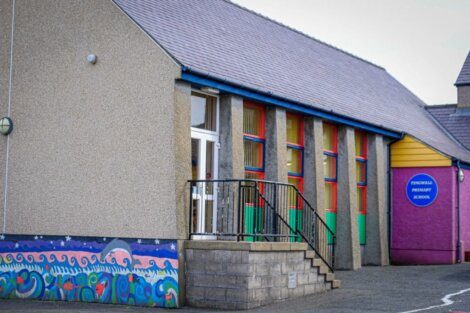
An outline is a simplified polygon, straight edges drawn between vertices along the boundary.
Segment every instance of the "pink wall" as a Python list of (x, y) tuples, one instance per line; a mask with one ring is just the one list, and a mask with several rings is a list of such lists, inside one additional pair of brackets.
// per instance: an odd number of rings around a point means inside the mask
[(460, 185), (460, 192), (461, 214), (462, 219), (461, 224), (461, 233), (462, 237), (461, 239), (463, 242), (464, 251), (470, 251), (470, 170), (464, 170), (464, 175), (465, 179)]
[[(456, 169), (452, 167), (437, 167), (433, 168), (392, 168), (392, 212), (391, 243), (391, 254), (392, 262), (398, 264), (442, 264), (455, 263), (456, 259), (457, 229), (457, 223), (456, 206)], [(415, 207), (408, 199), (406, 195), (406, 186), (411, 176), (422, 173), (433, 176), (438, 185), (438, 194), (436, 200), (430, 205), (426, 207)], [(470, 231), (470, 211), (466, 218), (465, 223)], [(468, 239), (470, 245), (470, 234), (466, 234)], [(470, 203), (467, 192), (467, 205)], [(470, 192), (470, 183), (466, 187)]]

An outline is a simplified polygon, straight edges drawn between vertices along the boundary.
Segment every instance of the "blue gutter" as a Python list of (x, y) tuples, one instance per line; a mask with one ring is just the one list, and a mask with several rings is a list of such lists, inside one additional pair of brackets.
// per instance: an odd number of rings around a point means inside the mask
[(470, 163), (466, 163), (461, 161), (457, 159), (453, 159), (452, 161), (452, 165), (456, 167), (461, 168), (466, 170), (470, 170)]
[(356, 120), (332, 113), (327, 112), (314, 108), (306, 106), (305, 104), (297, 103), (284, 99), (265, 94), (259, 91), (253, 91), (238, 84), (222, 82), (218, 79), (213, 79), (207, 74), (202, 75), (195, 73), (196, 71), (184, 66), (181, 78), (182, 80), (201, 87), (212, 87), (224, 93), (228, 93), (240, 96), (246, 99), (269, 104), (283, 108), (287, 110), (298, 112), (307, 115), (322, 118), (337, 123), (342, 124), (396, 139), (402, 138), (402, 133), (389, 130), (376, 126), (364, 123)]

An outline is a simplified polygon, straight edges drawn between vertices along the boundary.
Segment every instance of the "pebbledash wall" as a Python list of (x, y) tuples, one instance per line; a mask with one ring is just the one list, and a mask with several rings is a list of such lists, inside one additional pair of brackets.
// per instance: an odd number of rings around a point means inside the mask
[[(187, 177), (180, 176), (190, 172), (190, 155), (189, 108), (179, 104), (189, 104), (190, 88), (174, 82), (180, 76), (180, 67), (111, 1), (88, 0), (68, 2), (45, 0), (33, 4), (26, 0), (6, 0), (0, 2), (0, 107), (3, 116), (11, 115), (16, 130), (7, 137), (2, 136), (0, 144), (0, 242), (0, 297), (99, 302), (168, 307), (177, 307), (184, 299), (184, 290), (181, 286), (182, 240), (186, 238), (184, 206), (177, 203)], [(85, 60), (91, 52), (98, 56), (97, 64), (91, 65)]]
[[(458, 168), (452, 165), (451, 159), (413, 138), (406, 136), (402, 141), (392, 145), (391, 151), (392, 169), (392, 194), (391, 239), (391, 261), (396, 264), (452, 264), (463, 260), (465, 251), (470, 251), (470, 171), (463, 169), (465, 179), (460, 183), (457, 178)], [(432, 177), (437, 183), (437, 196), (433, 202), (425, 206), (418, 206), (412, 203), (407, 195), (407, 184), (414, 176), (420, 174), (426, 174)], [(459, 253), (459, 213), (460, 217), (460, 256)]]

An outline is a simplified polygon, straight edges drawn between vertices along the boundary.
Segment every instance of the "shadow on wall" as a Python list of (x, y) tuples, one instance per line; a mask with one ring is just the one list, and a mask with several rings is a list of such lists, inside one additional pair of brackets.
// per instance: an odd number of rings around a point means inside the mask
[(36, 236), (0, 235), (0, 298), (25, 298), (45, 300), (58, 300), (92, 302), (172, 308), (177, 307), (179, 290), (178, 281), (178, 253), (176, 240), (147, 240), (80, 237)]

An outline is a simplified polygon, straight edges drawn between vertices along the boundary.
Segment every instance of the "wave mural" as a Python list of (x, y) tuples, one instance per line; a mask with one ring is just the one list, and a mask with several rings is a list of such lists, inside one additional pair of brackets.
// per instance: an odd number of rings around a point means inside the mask
[(153, 240), (77, 237), (0, 235), (0, 298), (25, 298), (47, 300), (81, 301), (172, 308), (177, 307), (179, 290), (178, 281), (178, 263), (177, 242), (173, 240)]

